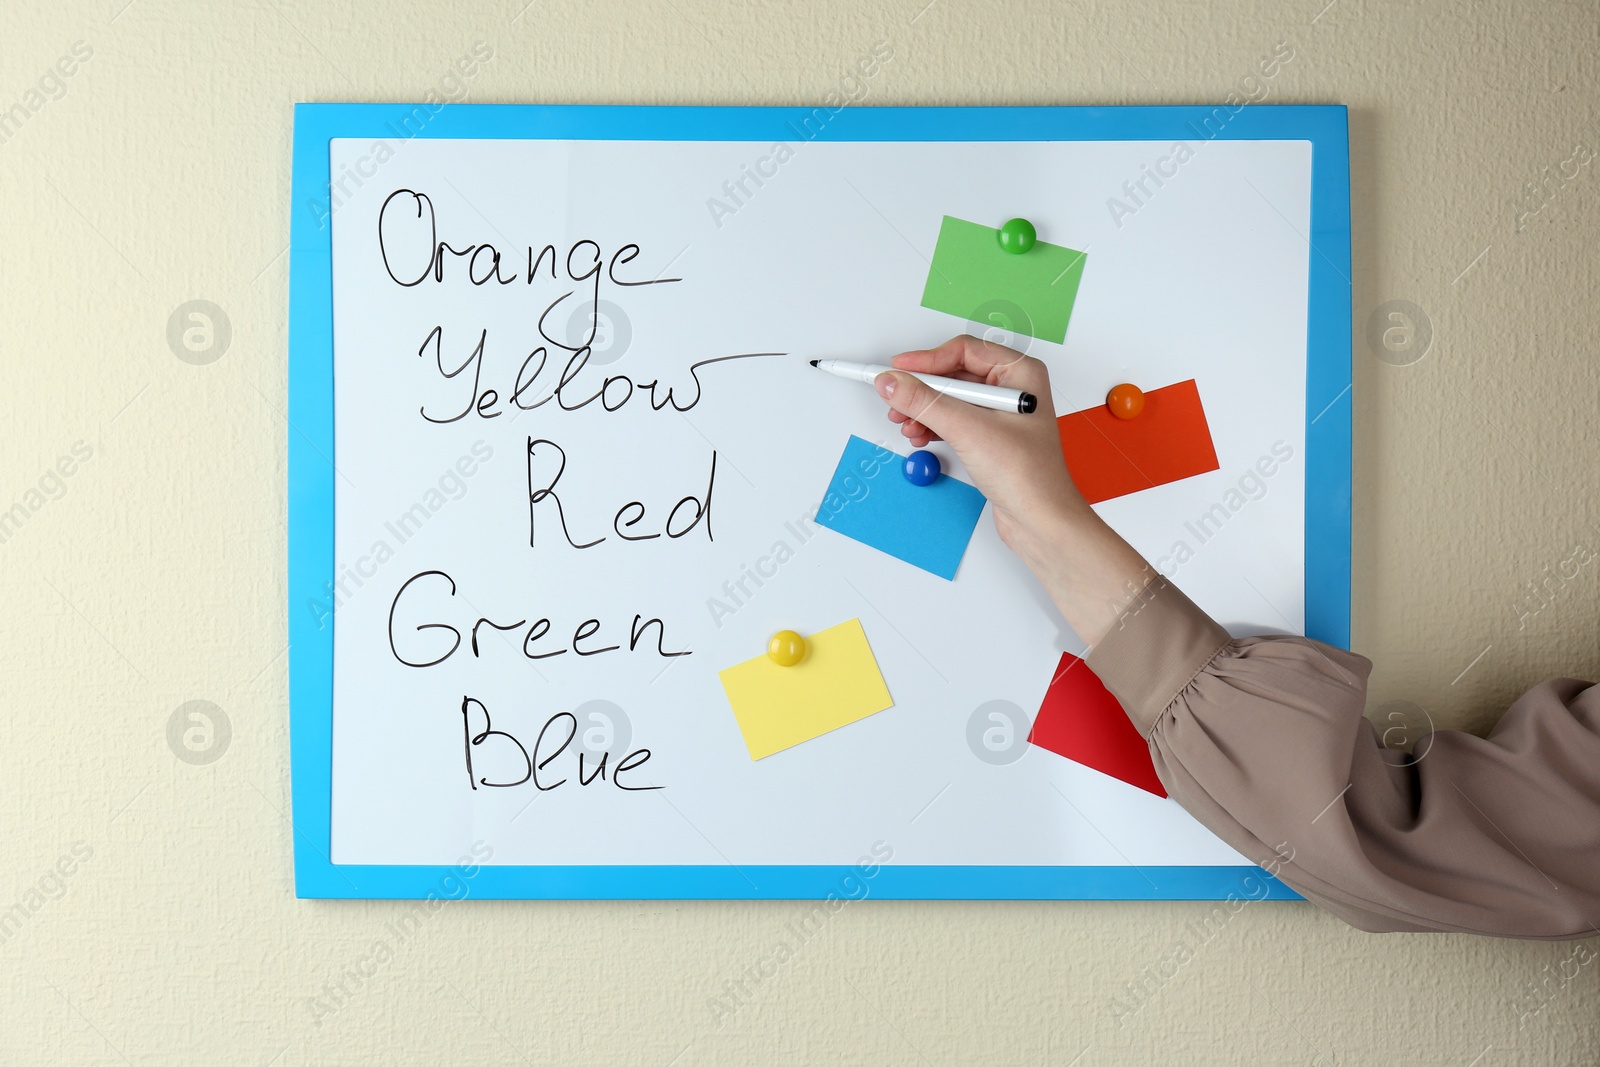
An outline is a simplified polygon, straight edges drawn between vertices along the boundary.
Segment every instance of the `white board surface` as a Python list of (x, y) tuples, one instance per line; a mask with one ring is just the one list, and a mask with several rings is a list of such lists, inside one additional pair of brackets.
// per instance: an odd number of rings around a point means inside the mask
[[(1299, 631), (1303, 621), (1305, 370), (1311, 147), (1298, 141), (1209, 141), (1133, 213), (1115, 219), (1106, 202), (1173, 146), (1154, 142), (802, 143), (730, 215), (707, 206), (771, 151), (761, 143), (416, 140), (377, 162), (367, 141), (333, 140), (332, 175), (350, 175), (333, 217), (336, 494), (332, 853), (335, 864), (448, 864), (486, 839), (496, 864), (847, 864), (886, 840), (897, 864), (1211, 865), (1245, 862), (1174, 804), (1039, 749), (994, 766), (968, 747), (968, 721), (980, 704), (1003, 699), (1032, 714), (1062, 652), (1083, 649), (984, 516), (952, 583), (810, 523), (850, 433), (906, 451), (870, 389), (811, 371), (807, 358), (879, 359), (965, 331), (966, 323), (918, 305), (941, 218), (1035, 220), (1044, 239), (1088, 252), (1066, 344), (1021, 339), (1050, 366), (1058, 412), (1091, 406), (1115, 383), (1199, 382), (1221, 470), (1098, 505), (1101, 514), (1233, 633)], [(776, 629), (812, 632), (860, 617), (895, 707), (758, 762), (747, 754), (716, 671), (760, 653)], [(692, 409), (653, 411), (643, 390), (616, 410), (512, 407), (518, 368), (539, 343), (538, 317), (566, 291), (544, 328), (559, 336), (594, 282), (524, 281), (527, 249), (587, 240), (611, 254), (638, 245), (616, 277), (682, 281), (626, 288), (601, 275), (602, 340), (613, 349), (572, 379), (570, 397), (592, 396), (609, 375), (669, 385)], [(469, 789), (461, 705), (467, 695), (528, 748), (551, 715), (608, 701), (614, 730), (651, 757), (629, 773), (650, 792), (580, 784), (566, 755), (549, 767), (561, 788)], [(444, 282), (396, 283), (420, 275), (429, 248), (399, 227), (380, 245), (379, 214), (396, 190), (424, 192), (449, 246), (495, 245), (514, 284), (471, 285), (468, 260), (446, 257)], [(715, 452), (711, 540), (699, 534), (626, 543), (611, 528), (619, 506), (642, 502), (638, 531), (658, 531), (678, 499), (705, 494)], [(557, 442), (567, 461), (556, 491), (574, 541), (607, 540), (581, 551), (562, 540), (548, 499), (535, 508), (536, 546), (530, 547), (528, 438)], [(521, 637), (480, 626), (476, 658), (468, 639), (477, 618), (551, 621), (541, 647), (568, 647), (580, 622), (600, 620), (582, 647), (624, 646), (602, 655), (526, 659)], [(1192, 523), (1235, 489), (1246, 498), (1218, 533), (1201, 541)], [(756, 567), (771, 573), (727, 615), (708, 605)], [(486, 330), (482, 364), (446, 379), (424, 341), (439, 326), (446, 371), (464, 363)], [(668, 659), (655, 655), (655, 631), (627, 651), (634, 614), (661, 619)], [(566, 360), (558, 349), (523, 398), (547, 396)], [(1267, 480), (1251, 473), (1276, 445), (1293, 453)], [(409, 667), (450, 647), (450, 633), (417, 624), (454, 626), (462, 644), (441, 664)], [(768, 352), (778, 355), (689, 368), (715, 356)], [(468, 407), (488, 389), (498, 395), (483, 416)], [(966, 474), (943, 447), (949, 473)]]

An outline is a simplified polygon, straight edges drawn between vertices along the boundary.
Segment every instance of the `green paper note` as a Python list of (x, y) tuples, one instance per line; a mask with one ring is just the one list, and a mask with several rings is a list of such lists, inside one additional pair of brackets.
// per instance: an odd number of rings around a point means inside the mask
[(999, 230), (945, 215), (920, 305), (978, 323), (1062, 344), (1082, 275), (1086, 253), (1039, 240), (1026, 254), (1009, 253), (999, 245)]

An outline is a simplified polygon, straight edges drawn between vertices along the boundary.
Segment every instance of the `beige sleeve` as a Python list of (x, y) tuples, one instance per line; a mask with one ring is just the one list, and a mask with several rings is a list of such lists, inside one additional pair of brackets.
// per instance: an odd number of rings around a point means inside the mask
[(1173, 798), (1227, 843), (1311, 900), (1359, 928), (1374, 931), (1450, 931), (1538, 939), (1586, 938), (1600, 934), (1600, 687), (1569, 679), (1551, 680), (1523, 694), (1486, 738), (1443, 730), (1419, 741), (1411, 755), (1385, 748), (1364, 713), (1368, 659), (1302, 637), (1233, 638), (1176, 588), (1159, 579), (1085, 659), (1148, 739), (1157, 773)]

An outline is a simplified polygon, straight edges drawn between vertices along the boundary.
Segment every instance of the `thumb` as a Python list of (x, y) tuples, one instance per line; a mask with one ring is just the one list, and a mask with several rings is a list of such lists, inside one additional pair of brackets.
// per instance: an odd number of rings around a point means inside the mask
[(892, 371), (878, 375), (874, 380), (874, 388), (890, 407), (921, 423), (934, 433), (958, 448), (979, 410), (963, 402), (946, 397), (908, 372)]

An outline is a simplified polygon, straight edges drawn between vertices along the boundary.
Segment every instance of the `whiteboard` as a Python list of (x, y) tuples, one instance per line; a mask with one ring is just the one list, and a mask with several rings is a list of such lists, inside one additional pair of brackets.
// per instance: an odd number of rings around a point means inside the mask
[[(1312, 136), (1186, 139), (1196, 149), (1163, 185), (1123, 188), (1173, 151), (1176, 136), (1009, 139), (962, 145), (934, 138), (510, 136), (493, 114), (449, 125), (447, 108), (422, 136), (376, 138), (358, 106), (338, 106), (315, 131), (329, 196), (302, 212), (320, 224), (295, 250), (296, 301), (308, 280), (332, 307), (316, 349), (332, 378), (306, 387), (328, 432), (318, 500), (331, 511), (331, 538), (320, 534), (322, 595), (290, 604), (291, 624), (329, 652), (328, 691), (314, 695), (328, 768), (302, 773), (297, 702), (296, 812), (327, 845), (296, 865), (327, 869), (311, 895), (423, 895), (370, 872), (441, 870), (474, 856), (473, 872), (518, 872), (499, 893), (480, 875), (483, 895), (824, 895), (775, 886), (762, 872), (842, 869), (873, 856), (897, 895), (941, 895), (953, 883), (990, 887), (967, 895), (1037, 895), (1004, 872), (1049, 872), (1054, 895), (1090, 895), (1070, 872), (1123, 872), (1105, 885), (1151, 884), (1157, 895), (1193, 895), (1196, 879), (1174, 879), (1167, 893), (1147, 873), (1251, 869), (1174, 803), (1025, 743), (999, 763), (971, 743), (973, 714), (997, 700), (1032, 715), (1062, 653), (1084, 650), (984, 515), (951, 582), (816, 525), (815, 512), (851, 434), (907, 451), (870, 389), (817, 374), (808, 358), (885, 358), (977, 327), (919, 304), (941, 218), (1034, 220), (1043, 238), (1087, 253), (1066, 342), (1004, 337), (1049, 364), (1058, 413), (1093, 406), (1117, 382), (1198, 382), (1221, 469), (1097, 505), (1107, 520), (1235, 635), (1307, 628), (1309, 368), (1315, 261)], [(815, 631), (859, 618), (894, 707), (758, 761), (747, 754), (716, 672), (760, 653), (775, 630)], [(482, 789), (474, 781), (514, 780), (554, 715), (577, 713), (580, 733), (533, 781)], [(647, 753), (621, 774), (582, 785), (574, 756), (589, 753)], [(1194, 524), (1224, 498), (1245, 501), (1219, 531)], [(301, 260), (313, 240), (329, 256), (325, 276)], [(1269, 478), (1251, 477), (1260, 458), (1288, 453)], [(936, 443), (949, 475), (967, 478), (951, 449)], [(603, 890), (581, 872), (609, 871)]]

